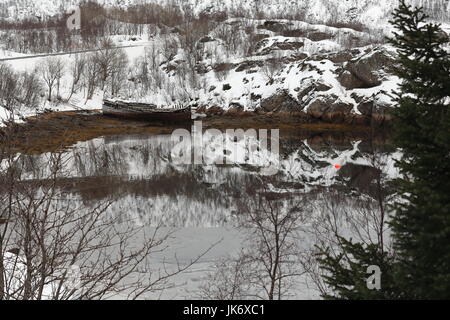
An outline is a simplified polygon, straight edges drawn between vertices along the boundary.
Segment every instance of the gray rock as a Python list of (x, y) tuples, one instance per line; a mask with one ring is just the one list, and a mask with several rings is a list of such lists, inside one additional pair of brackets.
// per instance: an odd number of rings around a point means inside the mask
[(265, 21), (264, 24), (257, 27), (259, 29), (265, 29), (274, 32), (278, 33), (282, 32), (288, 28), (287, 24), (282, 23), (275, 21)]
[(268, 98), (261, 101), (261, 108), (266, 112), (300, 112), (303, 108), (294, 98), (290, 96), (286, 90), (281, 90), (283, 91), (278, 92), (274, 95)]
[(353, 106), (352, 105), (341, 102), (334, 102), (329, 108), (322, 116), (322, 120), (333, 123), (340, 123), (346, 121), (351, 116), (352, 116), (351, 112), (353, 108)]
[(228, 108), (227, 113), (231, 114), (234, 113), (239, 113), (244, 111), (244, 106), (241, 105), (241, 104), (234, 102), (233, 102), (229, 104), (229, 110)]
[(297, 97), (299, 101), (301, 101), (306, 102), (304, 98), (310, 95), (314, 92), (322, 92), (330, 90), (332, 87), (327, 85), (321, 81), (316, 81), (318, 82), (313, 82), (304, 88), (300, 90)]
[(329, 110), (332, 104), (337, 98), (336, 96), (332, 95), (330, 96), (322, 96), (315, 99), (309, 106), (307, 112), (307, 114), (317, 119), (320, 119), (324, 114), (326, 112)]
[(239, 66), (234, 70), (237, 72), (248, 71), (254, 69), (260, 68), (260, 67), (264, 66), (264, 62), (262, 61), (255, 61), (250, 60), (240, 63)]
[(347, 70), (344, 70), (343, 72), (339, 74), (338, 79), (338, 80), (342, 86), (349, 90), (357, 88), (361, 88), (365, 87), (365, 83), (363, 81)]
[(395, 56), (383, 49), (379, 48), (371, 51), (356, 60), (352, 60), (346, 64), (345, 69), (353, 75), (357, 79), (364, 84), (355, 88), (368, 88), (377, 86), (381, 84), (385, 74), (387, 73), (391, 73), (395, 64)]

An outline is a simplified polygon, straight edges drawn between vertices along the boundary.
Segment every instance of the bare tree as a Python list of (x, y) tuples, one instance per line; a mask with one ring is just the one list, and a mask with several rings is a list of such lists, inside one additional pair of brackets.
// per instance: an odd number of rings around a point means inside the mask
[(0, 62), (0, 102), (3, 107), (11, 111), (14, 109), (17, 104), (17, 98), (20, 92), (20, 85), (18, 79), (18, 77), (9, 65)]
[(42, 89), (42, 85), (41, 81), (38, 76), (36, 71), (34, 72), (28, 72), (26, 71), (21, 74), (21, 85), (22, 89), (21, 91), (20, 100), (22, 104), (28, 107), (37, 107), (40, 101), (40, 96)]
[(112, 95), (116, 95), (126, 77), (126, 70), (128, 66), (128, 61), (126, 53), (121, 48), (115, 48), (113, 42), (108, 39), (101, 42), (101, 48), (93, 54), (92, 58), (96, 66), (100, 88), (102, 90), (106, 90), (109, 81), (109, 86)]
[(74, 60), (70, 68), (70, 71), (72, 79), (72, 84), (68, 100), (70, 100), (72, 96), (75, 92), (78, 85), (81, 79), (85, 69), (87, 61), (85, 56), (84, 55), (76, 54), (74, 58)]
[(102, 42), (99, 50), (94, 53), (93, 58), (97, 66), (99, 74), (99, 78), (101, 90), (103, 90), (111, 71), (111, 63), (114, 58), (114, 51), (113, 44), (111, 40), (107, 39)]
[(166, 35), (163, 37), (162, 50), (162, 54), (167, 62), (170, 62), (175, 57), (178, 52), (179, 46), (177, 39), (174, 38), (170, 35)]
[(92, 99), (95, 89), (97, 85), (100, 71), (94, 55), (92, 54), (91, 54), (87, 56), (86, 60), (86, 64), (83, 70), (83, 77), (85, 86), (87, 91), (86, 96), (86, 100)]
[(61, 58), (57, 57), (47, 57), (39, 67), (40, 74), (48, 89), (48, 100), (51, 101), (52, 95), (52, 91), (56, 83), (57, 89), (59, 95), (59, 87), (60, 81), (64, 71), (64, 64)]
[(274, 82), (276, 78), (276, 76), (281, 69), (283, 65), (282, 59), (283, 55), (280, 51), (276, 50), (271, 53), (271, 54), (265, 62), (265, 64), (262, 70), (263, 74), (270, 83)]
[(128, 80), (127, 76), (128, 58), (126, 52), (122, 49), (117, 49), (113, 58), (111, 62), (110, 75), (110, 91), (112, 96), (117, 95), (122, 87), (124, 81)]
[(69, 191), (68, 186), (64, 184), (65, 170), (69, 159), (65, 154), (57, 153), (48, 155), (46, 168), (37, 166), (32, 172), (32, 180), (22, 179), (25, 173), (29, 174), (30, 163), (25, 156), (16, 157), (8, 146), (11, 137), (0, 141), (1, 170), (0, 179), (0, 298), (7, 300), (24, 299), (28, 300), (49, 299), (67, 300), (72, 299), (103, 299), (122, 296), (133, 300), (166, 288), (171, 277), (184, 271), (198, 261), (202, 255), (183, 265), (179, 264), (170, 271), (165, 268), (154, 271), (150, 258), (155, 253), (167, 249), (166, 240), (172, 236), (172, 232), (163, 232), (159, 225), (151, 227), (135, 223), (135, 219), (119, 214), (115, 215), (108, 211), (114, 198), (91, 203), (87, 203)]
[(200, 298), (214, 300), (238, 300), (248, 298), (249, 293), (253, 290), (251, 281), (248, 280), (251, 279), (250, 269), (247, 266), (243, 258), (245, 254), (241, 253), (237, 258), (230, 257), (218, 261), (214, 266), (215, 272), (208, 274), (205, 284), (201, 286), (198, 294)]
[(305, 215), (303, 200), (289, 198), (270, 193), (268, 188), (264, 187), (259, 191), (238, 203), (238, 219), (241, 219), (241, 226), (247, 235), (244, 247), (238, 257), (227, 261), (228, 266), (219, 268), (217, 273), (212, 275), (206, 285), (201, 288), (200, 295), (205, 298), (240, 299), (254, 298), (271, 300), (284, 298), (291, 294), (292, 285), (295, 283), (295, 279), (303, 275), (304, 271), (298, 261), (299, 244), (298, 232)]

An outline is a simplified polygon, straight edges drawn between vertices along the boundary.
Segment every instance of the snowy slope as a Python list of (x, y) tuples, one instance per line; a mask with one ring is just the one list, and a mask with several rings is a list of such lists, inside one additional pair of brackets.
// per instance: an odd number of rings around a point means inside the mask
[[(301, 12), (310, 21), (317, 21), (321, 22), (332, 20), (340, 22), (352, 22), (356, 21), (371, 25), (386, 22), (387, 17), (398, 4), (398, 0), (348, 0), (344, 1), (336, 0), (213, 0), (154, 0), (149, 2), (162, 4), (173, 3), (185, 8), (189, 5), (195, 13), (220, 11), (226, 8), (231, 12), (241, 12), (258, 10), (269, 15), (278, 16), (290, 12)], [(80, 1), (78, 0), (25, 0), (19, 1), (1, 0), (0, 5), (4, 7), (3, 14), (13, 19), (36, 16), (45, 16), (57, 14)], [(449, 20), (450, 14), (450, 2), (446, 0), (408, 0), (412, 5), (425, 7), (432, 16), (439, 20)], [(104, 5), (125, 7), (142, 2), (141, 0), (97, 0)]]
[[(255, 19), (231, 18), (218, 25), (208, 36), (210, 40), (197, 42), (195, 56), (182, 45), (183, 37), (176, 33), (171, 33), (170, 38), (179, 44), (175, 56), (169, 61), (162, 52), (168, 38), (159, 26), (154, 28), (155, 32), (146, 30), (140, 45), (125, 48), (130, 64), (128, 80), (116, 97), (128, 100), (150, 101), (161, 107), (171, 107), (175, 104), (186, 104), (203, 109), (214, 107), (227, 111), (264, 111), (301, 112), (328, 122), (352, 122), (353, 118), (342, 119), (342, 114), (362, 117), (356, 121), (372, 121), (374, 112), (380, 123), (390, 118), (384, 114), (392, 105), (391, 92), (397, 88), (398, 79), (392, 73), (389, 65), (393, 63), (395, 54), (394, 49), (384, 44), (384, 37), (391, 30), (383, 26), (392, 10), (397, 4), (397, 0), (362, 1), (302, 0), (294, 1), (266, 0), (254, 1), (238, 0), (218, 1), (214, 0), (182, 1), (176, 0), (177, 5), (190, 4), (196, 13), (227, 8), (230, 13), (253, 9), (256, 2), (259, 9), (277, 16), (282, 12), (305, 12), (304, 21), (280, 19), (263, 20)], [(13, 10), (7, 10), (11, 18), (19, 11), (26, 16), (48, 14), (64, 11), (72, 2), (62, 2), (58, 0), (23, 1), (13, 4)], [(96, 92), (96, 99), (87, 102), (83, 89), (73, 95), (71, 100), (54, 108), (46, 103), (41, 107), (63, 110), (68, 108), (99, 109), (104, 92)], [(414, 5), (424, 5), (438, 19), (446, 19), (450, 0), (411, 0)], [(156, 52), (154, 68), (146, 72), (150, 75), (149, 90), (139, 82), (130, 79), (139, 79), (142, 65), (150, 65), (146, 60), (152, 52)], [(43, 58), (6, 61), (17, 71), (27, 70), (31, 73)], [(68, 97), (72, 79), (66, 74), (61, 81), (61, 97)], [(375, 28), (359, 31), (345, 27), (341, 23), (363, 22)], [(120, 1), (109, 0), (106, 4), (127, 7), (138, 0)], [(6, 110), (0, 110), (0, 127), (9, 114)], [(289, 106), (274, 111), (273, 105), (280, 105), (279, 101), (288, 102)], [(34, 113), (26, 110), (15, 116), (16, 120)], [(63, 59), (70, 67), (75, 56), (65, 55)], [(252, 36), (259, 37), (252, 47), (246, 47)], [(126, 35), (115, 35), (114, 40), (118, 45), (121, 38), (126, 39)], [(277, 61), (276, 69), (270, 71), (271, 60)], [(229, 49), (233, 41), (239, 43), (235, 49)], [(238, 39), (227, 39), (230, 34), (236, 34)], [(0, 4), (12, 5), (9, 1), (0, 0)], [(199, 61), (191, 63), (193, 56), (200, 57)], [(169, 0), (154, 0), (165, 4)], [(251, 28), (251, 35), (247, 34), (247, 28)]]

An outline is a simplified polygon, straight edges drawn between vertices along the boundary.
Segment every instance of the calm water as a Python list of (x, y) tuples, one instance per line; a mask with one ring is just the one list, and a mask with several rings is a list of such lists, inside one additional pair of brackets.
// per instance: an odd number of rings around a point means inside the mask
[[(318, 139), (316, 135), (310, 138), (292, 136), (280, 138), (279, 157), (272, 154), (269, 146), (256, 161), (238, 161), (238, 163), (189, 165), (175, 163), (172, 151), (175, 144), (169, 135), (148, 136), (144, 135), (132, 135), (95, 139), (91, 141), (79, 143), (68, 150), (64, 156), (64, 167), (62, 175), (64, 187), (79, 195), (86, 201), (101, 200), (112, 195), (117, 201), (117, 210), (135, 214), (150, 223), (163, 219), (165, 224), (176, 227), (215, 227), (228, 225), (236, 211), (234, 204), (241, 197), (248, 197), (264, 189), (281, 194), (303, 192), (315, 192), (327, 187), (335, 188), (347, 193), (372, 195), (378, 178), (388, 182), (398, 175), (393, 161), (400, 155), (387, 144), (357, 138), (345, 139), (335, 142), (328, 140)], [(24, 178), (33, 179), (45, 178), (48, 173), (48, 153), (38, 156), (24, 156), (25, 171)], [(204, 146), (213, 150), (205, 151), (205, 158), (209, 154), (222, 154), (209, 140)], [(244, 154), (252, 143), (248, 141), (245, 146), (236, 143), (235, 153)], [(277, 173), (269, 175), (262, 173), (264, 168), (276, 162)]]
[[(242, 245), (242, 230), (238, 229), (241, 218), (238, 204), (246, 199), (252, 199), (262, 193), (269, 194), (274, 198), (294, 199), (308, 197), (308, 205), (311, 211), (320, 212), (324, 194), (331, 190), (342, 196), (340, 202), (353, 201), (349, 206), (358, 206), (357, 199), (376, 198), (382, 185), (382, 196), (386, 199), (392, 192), (391, 182), (398, 174), (393, 162), (401, 155), (384, 141), (317, 133), (311, 135), (295, 134), (281, 135), (279, 154), (274, 154), (270, 148), (264, 148), (251, 137), (244, 137), (231, 148), (222, 146), (212, 139), (204, 140), (205, 158), (234, 154), (240, 156), (243, 161), (233, 164), (188, 165), (178, 163), (174, 156), (174, 143), (169, 135), (129, 135), (95, 139), (91, 141), (79, 143), (65, 152), (63, 171), (60, 175), (61, 188), (81, 199), (88, 206), (112, 197), (114, 202), (108, 211), (112, 214), (134, 219), (139, 225), (158, 226), (177, 229), (177, 236), (170, 240), (170, 249), (155, 255), (155, 266), (162, 261), (169, 262), (176, 253), (178, 261), (188, 261), (217, 241), (222, 241), (202, 259), (194, 270), (178, 277), (175, 281), (180, 287), (166, 293), (165, 298), (184, 298), (193, 296), (193, 291), (213, 262), (238, 251)], [(22, 180), (44, 179), (49, 173), (49, 153), (38, 156), (23, 156), (24, 169)], [(276, 164), (277, 173), (269, 175), (263, 173), (268, 162)], [(258, 157), (252, 160), (245, 156), (248, 150), (257, 153)], [(315, 295), (305, 292), (297, 297), (311, 297)]]

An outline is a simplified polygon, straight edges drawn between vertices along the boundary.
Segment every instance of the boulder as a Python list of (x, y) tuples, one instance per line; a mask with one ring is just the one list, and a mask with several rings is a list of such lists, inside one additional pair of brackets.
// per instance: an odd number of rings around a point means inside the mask
[(229, 104), (229, 110), (228, 108), (227, 113), (238, 113), (244, 111), (244, 106), (241, 105), (241, 104), (234, 102), (233, 102)]
[(322, 116), (322, 120), (327, 121), (325, 122), (337, 123), (348, 122), (349, 116), (352, 116), (351, 112), (353, 108), (353, 106), (352, 105), (341, 102), (334, 102)]
[[(224, 112), (225, 111), (221, 108), (217, 106), (213, 106), (213, 107), (208, 108), (202, 112), (204, 113), (208, 116), (213, 116), (222, 115)], [(199, 110), (196, 111), (199, 112)]]
[(361, 101), (357, 107), (363, 116), (367, 120), (366, 122), (377, 125), (381, 125), (392, 120), (392, 111), (393, 107), (386, 105), (381, 105), (374, 102), (373, 98), (368, 98), (370, 99), (365, 99)]
[(330, 95), (328, 96), (322, 96), (318, 97), (310, 103), (307, 112), (308, 115), (316, 119), (320, 119), (326, 122), (334, 123), (351, 122), (353, 118), (353, 114), (351, 112), (354, 106), (340, 101), (336, 95)]
[(307, 112), (308, 115), (314, 118), (319, 119), (324, 115), (324, 113), (328, 111), (333, 103), (337, 98), (337, 97), (333, 95), (331, 96), (322, 96), (317, 98), (312, 102), (309, 105)]
[(299, 112), (304, 108), (285, 90), (281, 90), (274, 95), (268, 98), (261, 101), (261, 108), (266, 112)]
[(256, 51), (257, 51), (259, 55), (270, 55), (272, 52), (280, 50), (286, 50), (297, 51), (302, 48), (304, 47), (304, 42), (300, 41), (281, 41), (273, 43), (270, 47), (264, 48), (262, 51), (261, 49), (267, 45), (267, 42), (264, 40), (257, 44)]
[(299, 101), (303, 101), (305, 97), (309, 95), (314, 92), (322, 92), (330, 90), (332, 87), (326, 84), (319, 80), (320, 81), (316, 81), (312, 82), (308, 85), (302, 89), (300, 89), (297, 97)]
[(312, 32), (308, 33), (306, 37), (311, 40), (314, 41), (319, 41), (332, 39), (334, 37), (333, 34), (317, 31), (316, 32)]
[(199, 41), (199, 43), (203, 43), (212, 42), (216, 40), (210, 36), (206, 36), (202, 37)]
[[(381, 84), (385, 74), (387, 73), (391, 73), (395, 64), (395, 57), (384, 49), (378, 48), (371, 51), (356, 60), (352, 60), (346, 64), (345, 69), (364, 85), (355, 88), (369, 88), (377, 86)], [(344, 76), (348, 79), (348, 76)]]
[(347, 50), (343, 51), (342, 51), (334, 53), (327, 55), (327, 58), (334, 63), (339, 64), (346, 62), (354, 58), (354, 56), (351, 51)]
[(235, 70), (236, 72), (240, 72), (248, 70), (256, 69), (264, 66), (264, 62), (262, 61), (255, 61), (249, 60), (241, 63), (239, 65)]
[(393, 107), (385, 105), (374, 105), (374, 107), (372, 111), (371, 119), (371, 123), (377, 125), (383, 125), (383, 124), (391, 122), (393, 119), (392, 113)]
[(367, 117), (371, 117), (372, 116), (372, 112), (374, 108), (374, 101), (372, 100), (364, 100), (358, 103), (357, 109), (361, 112), (361, 114)]
[(350, 72), (348, 70), (344, 70), (343, 72), (339, 74), (338, 79), (339, 83), (344, 87), (347, 89), (351, 90), (357, 88), (361, 88), (365, 87), (365, 83), (360, 79), (356, 77)]
[(264, 29), (277, 33), (283, 32), (284, 30), (288, 29), (287, 25), (279, 22), (277, 21), (265, 21), (264, 24), (258, 26), (257, 28), (260, 29)]
[(281, 50), (292, 50), (294, 51), (300, 49), (304, 47), (304, 42), (298, 41), (294, 41), (288, 42), (290, 41), (285, 41), (283, 42), (277, 42), (271, 47), (273, 48), (277, 48)]

